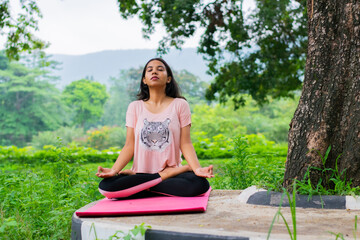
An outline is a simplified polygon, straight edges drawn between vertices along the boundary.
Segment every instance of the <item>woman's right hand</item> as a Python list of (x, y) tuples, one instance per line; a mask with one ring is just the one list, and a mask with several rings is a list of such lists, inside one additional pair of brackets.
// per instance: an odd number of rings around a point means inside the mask
[(100, 177), (101, 178), (107, 178), (115, 176), (117, 173), (114, 169), (106, 168), (104, 168), (100, 166), (98, 166), (98, 173), (97, 171), (96, 176)]

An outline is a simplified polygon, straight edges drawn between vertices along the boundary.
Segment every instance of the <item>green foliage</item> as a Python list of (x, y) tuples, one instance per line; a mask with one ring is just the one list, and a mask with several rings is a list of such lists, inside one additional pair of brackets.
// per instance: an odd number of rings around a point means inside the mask
[[(230, 158), (234, 153), (232, 150), (234, 143), (232, 139), (240, 135), (245, 135), (251, 146), (250, 154), (260, 154), (260, 158), (263, 162), (258, 166), (262, 166), (266, 169), (281, 157), (286, 158), (287, 147), (280, 147), (281, 155), (274, 149), (279, 147), (273, 147), (274, 143), (268, 139), (283, 144), (287, 142), (288, 128), (292, 115), (295, 110), (297, 101), (293, 100), (272, 100), (270, 103), (263, 106), (258, 106), (255, 101), (248, 97), (246, 104), (243, 108), (234, 110), (233, 104), (229, 103), (225, 105), (217, 104), (208, 105), (204, 104), (198, 104), (193, 107), (191, 135), (193, 144), (200, 159), (223, 158)], [(278, 188), (280, 184), (279, 182), (281, 177), (279, 170), (275, 170), (272, 176), (263, 177), (270, 180), (274, 183), (271, 187)], [(237, 181), (235, 176), (233, 181)], [(275, 150), (274, 155), (271, 154)]]
[(126, 139), (126, 128), (124, 127), (112, 127), (104, 126), (99, 129), (94, 129), (87, 131), (88, 136), (87, 141), (87, 146), (100, 150), (112, 147), (116, 147), (119, 148), (124, 146)]
[(193, 141), (200, 134), (196, 134), (196, 132), (206, 132), (206, 137), (211, 138), (217, 135), (222, 134), (228, 137), (234, 137), (240, 134), (246, 134), (246, 127), (241, 123), (237, 112), (234, 112), (233, 109), (229, 108), (225, 106), (223, 107), (218, 104), (213, 106), (204, 104), (200, 105), (196, 105), (193, 109), (192, 119), (192, 123)]
[[(141, 236), (145, 236), (145, 233), (147, 229), (151, 229), (151, 226), (149, 225), (145, 225), (145, 223), (141, 223), (140, 225), (135, 225), (133, 229), (131, 229), (126, 233), (123, 231), (116, 231), (113, 235), (109, 236), (108, 240), (116, 239), (131, 240), (135, 240), (140, 239), (137, 237), (139, 233)], [(95, 227), (95, 226), (94, 222), (91, 226), (89, 235), (89, 237), (93, 230), (95, 237), (95, 239), (98, 240), (102, 240), (98, 238)]]
[(32, 147), (18, 148), (14, 146), (4, 147), (0, 145), (0, 163), (9, 162), (13, 163), (30, 164), (49, 163), (53, 163), (58, 161), (59, 155), (65, 154), (67, 158), (66, 161), (71, 163), (90, 162), (109, 162), (115, 161), (120, 151), (120, 148), (113, 148), (105, 149), (101, 151), (90, 148), (80, 147), (70, 146), (72, 147), (56, 147), (51, 145), (47, 145), (41, 150), (36, 150)]
[(265, 135), (269, 139), (276, 142), (288, 142), (288, 132), (290, 123), (298, 103), (299, 99), (298, 96), (294, 99), (280, 99), (278, 100), (270, 99), (268, 104), (262, 106), (258, 106), (254, 100), (250, 98), (246, 98), (246, 105), (242, 108), (236, 111), (241, 121), (242, 125), (246, 126), (247, 134), (252, 134), (261, 133)]
[[(14, 144), (20, 146), (24, 146), (26, 142), (30, 141), (32, 136), (39, 131), (43, 131), (56, 129), (64, 123), (65, 110), (60, 98), (60, 92), (48, 81), (47, 72), (38, 68), (30, 69), (19, 63), (15, 62), (7, 62), (0, 71), (0, 145), (10, 145)], [(5, 57), (0, 54), (4, 58)]]
[(251, 186), (254, 179), (250, 170), (249, 165), (249, 154), (246, 149), (249, 147), (248, 143), (245, 138), (238, 137), (240, 138), (235, 139), (235, 147), (236, 161), (229, 162), (225, 164), (224, 168), (226, 176), (229, 180), (227, 182), (229, 188), (235, 188), (244, 189), (249, 186)]
[(33, 31), (38, 29), (38, 21), (42, 16), (40, 11), (35, 0), (19, 1), (20, 6), (21, 10), (15, 15), (12, 10), (10, 3), (10, 0), (2, 0), (0, 4), (0, 35), (7, 35), (6, 50), (6, 55), (11, 59), (19, 60), (21, 52), (25, 51), (30, 53), (35, 50), (42, 49), (46, 48), (48, 44), (34, 36)]
[(193, 143), (198, 158), (202, 159), (225, 158), (231, 158), (233, 155), (233, 144), (232, 140), (228, 138), (221, 134), (214, 136), (210, 139), (205, 136), (205, 132), (195, 132), (192, 137), (196, 139)]
[(129, 0), (118, 0), (121, 15), (126, 19), (137, 14), (145, 26), (142, 31), (147, 39), (154, 31), (156, 25), (160, 24), (164, 26), (168, 34), (159, 43), (159, 53), (166, 53), (170, 47), (180, 48), (186, 38), (192, 38), (197, 28), (205, 29), (200, 41), (198, 50), (208, 61), (209, 72), (215, 75), (215, 81), (211, 84), (206, 93), (206, 98), (210, 100), (217, 98), (222, 102), (227, 101), (231, 95), (236, 108), (242, 105), (245, 100), (241, 95), (245, 93), (250, 94), (258, 103), (262, 104), (268, 101), (268, 96), (275, 98), (293, 96), (293, 91), (301, 88), (301, 78), (305, 64), (305, 57), (307, 42), (307, 24), (306, 1), (283, 0), (273, 1), (255, 1), (257, 9), (247, 16), (245, 21), (242, 5), (243, 1), (215, 1), (209, 2), (196, 0), (176, 1), (161, 0), (156, 2), (148, 0), (135, 1)]
[(60, 128), (54, 131), (50, 131), (38, 132), (38, 134), (33, 136), (32, 138), (31, 145), (32, 146), (37, 149), (43, 149), (43, 147), (47, 145), (51, 145), (56, 146), (59, 137), (61, 138), (64, 145), (67, 145), (76, 141), (79, 143), (84, 134), (84, 130), (82, 128), (68, 127), (60, 127)]
[(222, 166), (218, 166), (217, 180), (213, 182), (214, 188), (227, 189), (244, 189), (253, 185), (255, 185), (269, 189), (281, 191), (287, 151), (287, 147), (284, 145), (274, 145), (274, 143), (265, 139), (264, 135), (258, 134), (256, 135), (247, 135), (238, 137), (234, 139), (234, 159), (226, 161)]
[(66, 86), (63, 92), (63, 98), (65, 102), (73, 111), (74, 115), (73, 122), (80, 125), (81, 127), (85, 127), (85, 123), (93, 123), (99, 120), (103, 113), (103, 107), (105, 103), (108, 98), (105, 85), (100, 84), (100, 83), (85, 79), (80, 79), (82, 80), (75, 81)]
[(229, 138), (233, 138), (239, 135), (260, 133), (265, 135), (267, 139), (277, 142), (287, 142), (287, 138), (290, 121), (297, 104), (297, 100), (272, 100), (267, 104), (259, 107), (251, 97), (247, 97), (246, 105), (242, 108), (234, 110), (234, 105), (228, 102), (226, 105), (216, 104), (207, 105), (205, 104), (198, 104), (193, 107), (192, 112), (192, 139), (195, 143), (197, 132), (205, 132), (204, 137), (211, 139), (214, 135), (222, 134)]
[[(321, 159), (323, 164), (322, 168), (311, 166), (309, 166), (305, 174), (303, 179), (301, 181), (296, 179), (297, 189), (297, 193), (302, 194), (309, 195), (310, 198), (313, 195), (360, 195), (360, 186), (352, 187), (352, 180), (346, 180), (346, 169), (341, 172), (338, 171), (337, 165), (339, 159), (341, 155), (338, 156), (335, 162), (335, 169), (326, 167), (327, 158), (331, 150), (331, 146), (329, 146), (324, 156), (323, 156), (317, 151)], [(311, 180), (311, 174), (315, 174), (319, 176), (319, 180), (315, 185)]]
[(197, 99), (197, 100), (196, 104), (199, 100), (204, 100), (205, 91), (208, 85), (207, 83), (199, 79), (198, 77), (191, 73), (186, 70), (176, 71), (175, 69), (173, 72), (175, 80), (178, 83), (182, 93), (182, 95), (188, 99), (188, 101), (192, 99)]
[(32, 166), (24, 163), (17, 164), (4, 162), (0, 161), (0, 196), (1, 200), (0, 205), (0, 233), (2, 239), (70, 239), (71, 229), (71, 219), (73, 212), (88, 203), (102, 198), (97, 188), (98, 182), (93, 166), (90, 168), (76, 163), (72, 164), (68, 164), (66, 153), (61, 153), (55, 162), (39, 165)]

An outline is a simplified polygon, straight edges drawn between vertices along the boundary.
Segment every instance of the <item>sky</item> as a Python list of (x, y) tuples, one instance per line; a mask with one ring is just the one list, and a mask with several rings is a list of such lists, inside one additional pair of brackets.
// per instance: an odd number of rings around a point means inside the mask
[[(141, 29), (143, 25), (137, 17), (127, 20), (121, 18), (116, 0), (38, 0), (38, 5), (43, 15), (39, 22), (39, 30), (35, 34), (37, 37), (50, 43), (50, 47), (46, 49), (46, 53), (51, 54), (61, 54), (78, 55), (107, 50), (132, 49), (156, 49), (160, 40), (166, 35), (164, 28), (158, 26), (156, 31), (149, 40), (143, 38)], [(183, 46), (185, 48), (196, 48), (200, 38), (201, 30), (198, 30), (193, 38), (187, 40)], [(10, 0), (11, 5), (16, 12), (18, 0)], [(0, 38), (0, 46), (4, 46), (5, 39), (2, 35)]]

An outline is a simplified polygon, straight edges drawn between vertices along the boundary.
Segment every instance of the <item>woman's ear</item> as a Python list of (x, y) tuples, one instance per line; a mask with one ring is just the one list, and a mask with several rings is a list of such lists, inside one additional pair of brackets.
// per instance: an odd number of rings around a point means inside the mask
[(145, 78), (143, 78), (142, 81), (145, 85), (147, 85), (146, 82)]
[(171, 81), (171, 77), (169, 75), (167, 83), (170, 83)]

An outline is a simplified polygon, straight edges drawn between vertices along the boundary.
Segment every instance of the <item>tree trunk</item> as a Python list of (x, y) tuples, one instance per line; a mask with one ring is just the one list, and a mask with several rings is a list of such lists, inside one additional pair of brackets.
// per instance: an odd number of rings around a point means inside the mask
[[(302, 180), (309, 166), (322, 167), (320, 155), (324, 156), (328, 147), (332, 147), (325, 166), (335, 169), (336, 158), (341, 154), (337, 166), (340, 174), (346, 168), (346, 179), (353, 179), (353, 186), (360, 186), (360, 0), (307, 0), (308, 16), (308, 45), (305, 76), (301, 98), (290, 125), (288, 152), (284, 182), (284, 186), (289, 189), (295, 178)], [(310, 178), (314, 184), (319, 180), (320, 176), (313, 173)]]

